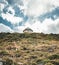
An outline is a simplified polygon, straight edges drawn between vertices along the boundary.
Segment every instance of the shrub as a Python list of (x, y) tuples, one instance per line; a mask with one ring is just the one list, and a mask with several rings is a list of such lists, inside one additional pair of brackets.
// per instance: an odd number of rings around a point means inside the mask
[(55, 65), (49, 62), (44, 65)]
[(13, 65), (13, 61), (10, 59), (6, 59), (6, 61), (5, 65)]
[(8, 52), (4, 50), (3, 49), (0, 53), (0, 55), (8, 55)]
[(38, 64), (43, 61), (41, 60), (43, 59), (39, 59), (35, 62)]
[(32, 65), (37, 65), (37, 63), (33, 62)]
[(59, 59), (59, 54), (55, 54), (50, 56), (49, 57), (50, 60), (56, 59)]
[(30, 56), (31, 59), (36, 59), (38, 57), (36, 56)]

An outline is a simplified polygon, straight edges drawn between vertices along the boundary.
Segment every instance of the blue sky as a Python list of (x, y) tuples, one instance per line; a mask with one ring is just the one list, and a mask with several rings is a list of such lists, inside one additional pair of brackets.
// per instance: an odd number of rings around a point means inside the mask
[(0, 0), (0, 32), (17, 32), (22, 33), (25, 28), (29, 27), (30, 28), (35, 32), (42, 33), (40, 32), (47, 33), (57, 33), (55, 34), (59, 33), (59, 0), (48, 0), (50, 1), (46, 0)]

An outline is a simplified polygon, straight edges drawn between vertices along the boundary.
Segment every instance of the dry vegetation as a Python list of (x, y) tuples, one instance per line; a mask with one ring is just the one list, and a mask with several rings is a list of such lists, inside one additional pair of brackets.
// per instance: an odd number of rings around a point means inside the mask
[(30, 33), (32, 34), (26, 33), (19, 33), (21, 34), (17, 33), (10, 33), (12, 34), (8, 33), (0, 33), (0, 60), (1, 58), (4, 62), (4, 65), (59, 65), (59, 34), (47, 34), (39, 33), (41, 34), (35, 33)]

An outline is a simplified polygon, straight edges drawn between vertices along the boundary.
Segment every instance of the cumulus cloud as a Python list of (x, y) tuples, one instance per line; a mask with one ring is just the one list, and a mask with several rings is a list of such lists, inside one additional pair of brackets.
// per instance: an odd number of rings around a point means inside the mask
[(22, 0), (5, 0), (11, 5), (23, 5), (23, 4)]
[(3, 0), (0, 0), (0, 10), (2, 14), (4, 8), (8, 5), (7, 1)]
[(15, 24), (23, 21), (23, 19), (19, 17), (16, 17), (11, 14), (7, 13), (6, 14), (2, 13), (3, 20), (4, 19), (5, 19), (12, 23), (13, 24)]
[[(45, 19), (43, 23), (42, 21), (40, 28), (41, 26), (41, 29), (39, 28), (41, 31), (41, 32), (45, 33), (57, 33), (58, 29), (56, 26), (58, 25), (56, 23), (57, 21), (54, 21), (50, 19), (46, 19), (46, 21)], [(56, 29), (55, 30), (55, 28), (56, 28)], [(57, 32), (55, 32), (55, 31), (56, 31)], [(59, 23), (59, 22), (58, 22), (58, 23)]]
[(23, 32), (24, 29), (28, 27), (30, 28), (35, 32), (41, 33), (42, 32), (46, 34), (52, 33), (56, 34), (59, 33), (59, 19), (58, 19), (54, 21), (50, 19), (46, 19), (46, 20), (43, 21), (45, 22), (41, 22), (37, 20), (36, 21), (35, 23), (31, 24), (29, 22), (25, 23), (25, 25), (24, 26), (20, 26), (16, 27), (17, 32)]
[[(45, 19), (42, 23), (38, 21), (35, 22), (32, 26), (32, 28), (35, 27), (34, 30), (36, 32), (40, 32), (47, 33), (59, 33), (59, 29), (58, 31), (59, 25), (59, 19), (58, 19), (54, 21), (50, 19)], [(35, 30), (36, 27), (36, 31)]]
[(48, 12), (52, 10), (57, 6), (59, 6), (59, 0), (30, 0), (29, 2), (28, 0), (27, 9), (25, 9), (26, 14), (29, 16), (38, 16), (44, 13)]
[[(51, 11), (56, 7), (59, 6), (59, 0), (16, 0), (18, 1), (14, 0), (6, 0), (12, 7), (16, 5), (15, 4), (19, 7), (20, 7), (20, 11), (21, 9), (25, 15), (31, 16), (36, 17), (34, 16), (39, 16), (44, 13)], [(22, 5), (21, 6), (21, 4), (22, 4)]]
[(39, 16), (44, 13), (48, 12), (52, 10), (56, 7), (59, 6), (59, 0), (4, 0), (7, 1), (12, 7), (16, 5), (20, 7), (20, 8), (24, 13), (25, 15), (32, 16)]
[[(59, 0), (1, 0), (3, 1), (0, 0), (1, 6), (2, 6), (1, 9), (2, 12), (5, 6), (7, 7), (5, 10), (7, 9), (6, 13), (1, 12), (3, 13), (1, 14), (3, 18), (4, 19), (8, 20), (10, 22), (14, 25), (15, 24), (16, 25), (17, 23), (20, 24), (18, 23), (23, 21), (23, 25), (22, 26), (20, 25), (21, 26), (18, 25), (13, 27), (15, 28), (13, 30), (16, 32), (21, 32), (27, 27), (31, 27), (29, 28), (33, 29), (34, 32), (38, 32), (49, 33), (59, 33), (58, 29), (59, 27), (59, 19), (56, 18), (59, 16), (58, 12), (59, 12)], [(27, 19), (25, 23), (25, 16), (29, 17), (28, 18), (28, 21)], [(41, 20), (44, 20), (42, 22), (38, 19), (41, 15)], [(2, 4), (2, 1), (7, 2), (6, 4)], [(53, 17), (54, 19), (53, 21), (52, 19)], [(58, 9), (55, 8), (57, 8), (58, 6)], [(46, 14), (45, 16), (43, 15)], [(24, 20), (23, 18), (24, 16)], [(51, 19), (49, 19), (50, 17)]]
[(4, 4), (0, 3), (0, 11), (3, 11), (4, 7)]
[(59, 0), (51, 0), (52, 4), (56, 6), (54, 7), (59, 6)]
[(12, 32), (10, 33), (14, 32), (12, 29), (5, 25), (1, 23), (0, 24), (0, 32)]
[(9, 7), (8, 10), (9, 13), (10, 11), (13, 16), (15, 13), (14, 9), (11, 7)]

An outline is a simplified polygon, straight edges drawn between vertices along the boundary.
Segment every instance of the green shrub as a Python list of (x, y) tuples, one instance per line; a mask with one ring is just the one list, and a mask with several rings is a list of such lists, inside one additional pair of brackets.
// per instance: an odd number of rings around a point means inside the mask
[(29, 57), (32, 59), (36, 59), (38, 57), (34, 55)]
[(13, 65), (14, 64), (12, 60), (10, 59), (6, 59), (6, 61), (5, 65)]
[(37, 63), (33, 62), (32, 65), (37, 65)]
[(49, 62), (44, 65), (55, 65)]
[(37, 59), (36, 63), (38, 64), (42, 62), (42, 59)]
[(2, 50), (0, 53), (0, 55), (8, 55), (8, 52), (6, 50)]
[(55, 54), (48, 57), (50, 60), (56, 59), (59, 59), (59, 54)]

